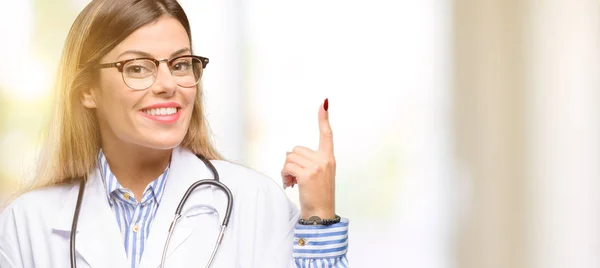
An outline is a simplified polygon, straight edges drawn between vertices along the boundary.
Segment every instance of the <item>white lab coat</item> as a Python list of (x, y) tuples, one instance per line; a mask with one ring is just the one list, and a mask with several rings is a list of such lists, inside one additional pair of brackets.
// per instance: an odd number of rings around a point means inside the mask
[[(224, 161), (211, 161), (219, 172), (220, 180), (230, 188), (234, 196), (232, 216), (221, 246), (212, 267), (293, 267), (292, 250), (295, 224), (299, 216), (299, 211), (288, 199), (280, 187), (268, 177), (239, 165)], [(78, 183), (33, 191), (21, 196), (0, 213), (0, 268), (48, 267), (69, 268), (69, 246), (71, 225), (79, 188)], [(110, 268), (131, 268), (124, 249), (123, 240), (115, 217), (110, 208), (100, 174), (97, 168), (89, 175), (79, 219), (76, 247), (78, 267)], [(197, 189), (189, 198), (169, 244), (166, 267), (205, 267), (213, 249), (226, 208), (226, 195), (212, 186), (205, 186)], [(181, 197), (190, 185), (197, 180), (214, 178), (204, 163), (188, 150), (177, 148), (173, 150), (170, 170), (164, 195), (152, 225), (139, 268), (154, 268), (159, 266), (167, 231)]]

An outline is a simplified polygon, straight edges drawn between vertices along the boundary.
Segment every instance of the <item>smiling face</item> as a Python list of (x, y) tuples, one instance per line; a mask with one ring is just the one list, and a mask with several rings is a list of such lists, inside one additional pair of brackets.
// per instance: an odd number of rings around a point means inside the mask
[[(180, 87), (176, 79), (171, 73), (166, 61), (162, 61), (157, 69), (155, 82), (145, 90), (133, 90), (125, 84), (122, 74), (115, 68), (107, 68), (99, 70), (97, 86), (85, 93), (82, 102), (88, 108), (95, 108), (103, 144), (110, 143), (119, 147), (126, 147), (135, 146), (154, 149), (172, 149), (181, 143), (188, 130), (197, 92), (197, 87)], [(169, 16), (164, 16), (155, 21), (136, 30), (102, 58), (100, 63), (109, 63), (138, 58), (170, 59), (183, 55), (191, 55), (191, 47), (189, 38), (184, 28), (178, 20)], [(122, 71), (137, 74), (145, 71), (138, 67), (126, 68)]]

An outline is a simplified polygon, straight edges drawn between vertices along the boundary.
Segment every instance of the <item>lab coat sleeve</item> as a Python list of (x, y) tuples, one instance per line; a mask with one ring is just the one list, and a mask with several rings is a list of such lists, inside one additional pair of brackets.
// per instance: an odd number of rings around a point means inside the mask
[[(239, 222), (240, 230), (230, 236), (239, 235), (244, 238), (242, 242), (238, 242), (239, 249), (238, 254), (241, 261), (241, 267), (282, 268), (308, 268), (319, 267), (326, 268), (349, 267), (346, 255), (348, 244), (348, 219), (343, 219), (340, 223), (328, 226), (304, 226), (298, 225), (299, 212), (295, 205), (291, 203), (280, 189), (274, 189), (267, 193), (258, 193), (251, 198), (242, 198), (251, 191), (240, 192), (238, 199), (258, 202), (238, 210), (238, 214), (233, 218), (234, 222)], [(247, 205), (251, 202), (239, 202), (239, 205)], [(243, 241), (251, 241), (250, 245)], [(303, 247), (298, 243), (304, 243)]]
[(0, 267), (15, 268), (17, 267), (9, 255), (10, 250), (7, 249), (9, 248), (3, 247), (6, 245), (0, 245)]
[[(235, 238), (238, 249), (237, 254), (240, 261), (240, 267), (249, 268), (296, 268), (321, 267), (326, 268), (349, 267), (346, 255), (348, 244), (348, 219), (343, 219), (340, 223), (328, 226), (302, 226), (297, 223), (301, 213), (296, 205), (289, 200), (285, 193), (274, 181), (263, 175), (247, 169), (242, 170), (237, 174), (227, 174), (228, 169), (224, 167), (216, 167), (222, 170), (222, 177), (246, 178), (238, 183), (245, 183), (234, 194), (239, 201), (234, 202), (233, 226), (237, 226), (232, 233), (228, 234), (231, 240)], [(299, 241), (303, 241), (304, 246), (299, 245)]]
[(0, 267), (5, 268), (11, 268), (24, 267), (22, 263), (20, 262), (21, 258), (18, 251), (16, 250), (18, 246), (17, 241), (17, 232), (16, 219), (14, 211), (14, 203), (0, 212)]
[(319, 267), (330, 268), (345, 267), (349, 267), (348, 261), (346, 255), (348, 248), (348, 233), (349, 223), (348, 219), (343, 218), (341, 222), (330, 226), (312, 225), (304, 225), (296, 224), (294, 232), (293, 249), (294, 267), (298, 268)]

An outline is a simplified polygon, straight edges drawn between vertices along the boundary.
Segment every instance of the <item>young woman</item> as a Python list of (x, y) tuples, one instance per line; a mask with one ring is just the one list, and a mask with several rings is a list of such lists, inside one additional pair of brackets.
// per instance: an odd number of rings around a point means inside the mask
[[(346, 267), (348, 219), (340, 219), (334, 212), (335, 166), (327, 100), (319, 107), (318, 114), (321, 137), (318, 151), (298, 146), (288, 153), (281, 175), (285, 186), (299, 185), (300, 211), (288, 200), (282, 189), (265, 176), (244, 167), (222, 160), (209, 141), (207, 125), (203, 114), (201, 78), (209, 59), (193, 54), (188, 18), (176, 0), (93, 0), (78, 16), (69, 33), (63, 53), (57, 87), (56, 104), (46, 146), (33, 188), (10, 203), (0, 214), (0, 268), (40, 267), (117, 267), (122, 268), (173, 267), (257, 267)], [(233, 198), (230, 218), (227, 214), (229, 198), (217, 180), (229, 189)], [(188, 187), (199, 180), (214, 182), (200, 185), (187, 196)], [(222, 222), (231, 219), (223, 237), (220, 232)], [(184, 194), (188, 197), (184, 205), (178, 205)], [(181, 211), (174, 222), (175, 211)]]

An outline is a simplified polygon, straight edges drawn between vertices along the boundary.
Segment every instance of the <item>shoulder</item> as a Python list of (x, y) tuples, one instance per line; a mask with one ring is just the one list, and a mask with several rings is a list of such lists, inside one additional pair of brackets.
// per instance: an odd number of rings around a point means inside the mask
[(297, 208), (289, 199), (282, 188), (281, 184), (277, 184), (275, 180), (255, 170), (245, 166), (231, 162), (222, 160), (213, 160), (211, 162), (215, 167), (220, 175), (220, 180), (230, 188), (238, 200), (243, 200), (249, 204), (260, 206), (276, 210), (284, 210), (290, 213), (297, 213)]
[(61, 208), (67, 194), (72, 190), (74, 185), (70, 184), (66, 184), (38, 189), (27, 192), (19, 196), (6, 205), (0, 212), (0, 228), (2, 228), (9, 222), (42, 220), (46, 221), (54, 215)]
[[(234, 197), (234, 210), (255, 217), (262, 212), (268, 213), (274, 215), (285, 215), (284, 219), (298, 214), (298, 210), (294, 203), (290, 201), (280, 185), (273, 179), (255, 170), (233, 162), (224, 160), (211, 160), (210, 162), (216, 169), (220, 181), (230, 189)], [(182, 169), (186, 174), (190, 172), (206, 171), (206, 178), (210, 178), (211, 176), (203, 161), (187, 149), (175, 150), (172, 162), (172, 167)], [(196, 180), (200, 177), (193, 176), (187, 179)]]
[[(245, 166), (226, 160), (210, 160), (210, 162), (215, 168), (221, 181), (231, 188), (240, 186), (254, 188), (259, 188), (265, 190), (274, 190), (272, 191), (282, 190), (272, 179), (265, 175)], [(172, 167), (182, 169), (186, 172), (198, 170), (207, 170), (203, 160), (186, 148), (178, 147), (174, 152), (172, 160)]]
[[(0, 259), (0, 266), (2, 266), (2, 259), (19, 267), (31, 267), (36, 260), (45, 259), (43, 252), (48, 252), (47, 249), (40, 248), (39, 245), (44, 244), (51, 243), (53, 234), (55, 234), (54, 228), (64, 214), (62, 208), (72, 194), (69, 194), (74, 188), (77, 193), (76, 185), (60, 185), (30, 191), (23, 194), (15, 199), (5, 208), (0, 213), (0, 247), (0, 253), (4, 254)], [(71, 218), (64, 218), (69, 221)]]
[(235, 163), (223, 160), (212, 160), (211, 162), (215, 167), (219, 174), (220, 179), (228, 186), (237, 188), (240, 187), (245, 189), (246, 191), (251, 190), (255, 191), (268, 192), (272, 194), (281, 194), (282, 198), (286, 196), (283, 190), (273, 179), (255, 170), (245, 166)]
[[(246, 232), (256, 233), (265, 228), (264, 232), (283, 233), (287, 234), (294, 226), (300, 212), (296, 205), (288, 198), (281, 185), (271, 178), (255, 170), (245, 166), (231, 162), (220, 160), (211, 161), (220, 175), (220, 180), (231, 189), (234, 197), (234, 215), (232, 218), (238, 227), (244, 226)], [(265, 225), (266, 220), (271, 224)]]
[(220, 177), (224, 180), (230, 181), (233, 183), (250, 184), (257, 185), (261, 187), (272, 187), (279, 188), (273, 179), (269, 178), (268, 176), (248, 167), (235, 163), (224, 160), (212, 160), (211, 162), (215, 167), (221, 176)]

